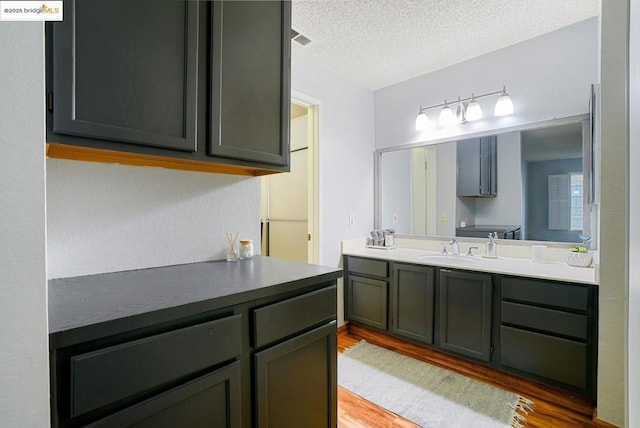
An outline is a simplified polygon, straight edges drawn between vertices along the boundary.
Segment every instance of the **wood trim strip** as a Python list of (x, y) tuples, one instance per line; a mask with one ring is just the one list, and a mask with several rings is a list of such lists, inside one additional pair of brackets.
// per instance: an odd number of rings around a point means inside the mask
[(113, 163), (136, 166), (146, 166), (191, 171), (226, 174), (246, 176), (258, 176), (277, 173), (282, 171), (265, 170), (253, 167), (182, 159), (151, 155), (92, 148), (55, 143), (46, 143), (46, 155), (51, 158), (84, 161), (104, 163)]

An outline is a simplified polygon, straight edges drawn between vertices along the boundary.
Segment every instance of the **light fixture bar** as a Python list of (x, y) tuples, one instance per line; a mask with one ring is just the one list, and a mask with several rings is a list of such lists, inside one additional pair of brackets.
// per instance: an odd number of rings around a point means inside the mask
[[(472, 96), (465, 98), (456, 100), (455, 103), (460, 102), (460, 103), (472, 100), (472, 98), (478, 99), (483, 98), (490, 96), (501, 94), (506, 91), (506, 86), (501, 90), (492, 92), (479, 95)], [(420, 111), (423, 112), (427, 110), (436, 109), (434, 108), (444, 107), (446, 103), (446, 105), (451, 104), (446, 102), (440, 104), (424, 107), (420, 106)]]

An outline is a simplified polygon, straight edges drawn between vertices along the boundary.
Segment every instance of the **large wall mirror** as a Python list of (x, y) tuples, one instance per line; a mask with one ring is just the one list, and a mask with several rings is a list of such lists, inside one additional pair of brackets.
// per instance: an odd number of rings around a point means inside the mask
[(490, 232), (497, 232), (502, 239), (580, 243), (587, 237), (595, 236), (595, 222), (591, 213), (593, 165), (590, 116), (586, 114), (482, 134), (466, 136), (452, 140), (376, 151), (376, 228), (393, 228), (400, 234), (454, 237), (487, 237)]

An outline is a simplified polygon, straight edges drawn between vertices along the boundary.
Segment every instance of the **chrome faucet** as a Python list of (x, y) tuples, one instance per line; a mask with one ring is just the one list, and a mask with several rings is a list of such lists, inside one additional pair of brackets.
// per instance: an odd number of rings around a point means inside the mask
[(473, 256), (472, 250), (476, 249), (480, 249), (479, 248), (478, 246), (470, 246), (468, 249), (467, 256)]
[(457, 242), (454, 238), (450, 242), (451, 247), (452, 245), (452, 254), (454, 255), (458, 255), (460, 254), (459, 249), (459, 247)]

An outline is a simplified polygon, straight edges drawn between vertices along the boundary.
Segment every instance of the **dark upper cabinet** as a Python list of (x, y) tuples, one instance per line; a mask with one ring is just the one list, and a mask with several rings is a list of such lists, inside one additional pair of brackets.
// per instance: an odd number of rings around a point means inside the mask
[(434, 268), (420, 266), (400, 264), (394, 264), (390, 295), (391, 321), (390, 332), (428, 344), (433, 343), (434, 314)]
[(290, 71), (290, 2), (256, 1), (217, 1), (212, 3), (211, 18), (212, 22), (211, 43), (211, 106), (209, 155), (253, 161), (282, 166), (288, 165), (289, 149)]
[(488, 362), (491, 358), (492, 288), (492, 277), (486, 274), (464, 272), (441, 269), (439, 285), (439, 333), (440, 347), (453, 352)]
[(52, 56), (52, 79), (48, 94), (49, 109), (53, 112), (49, 140), (58, 141), (52, 134), (86, 137), (83, 141), (91, 147), (91, 139), (193, 152), (197, 149), (196, 134), (198, 39), (198, 3), (169, 0), (111, 1), (108, 7), (94, 0), (76, 1), (66, 1), (64, 21), (51, 26)]
[(490, 137), (474, 138), (457, 142), (457, 196), (484, 197), (493, 197), (497, 196), (497, 140), (496, 136), (488, 136)]
[(64, 22), (47, 23), (47, 155), (53, 157), (248, 175), (258, 175), (289, 170), (290, 46), (291, 5), (289, 1), (226, 1), (204, 2), (168, 0), (113, 1), (108, 8), (94, 0), (66, 0)]

